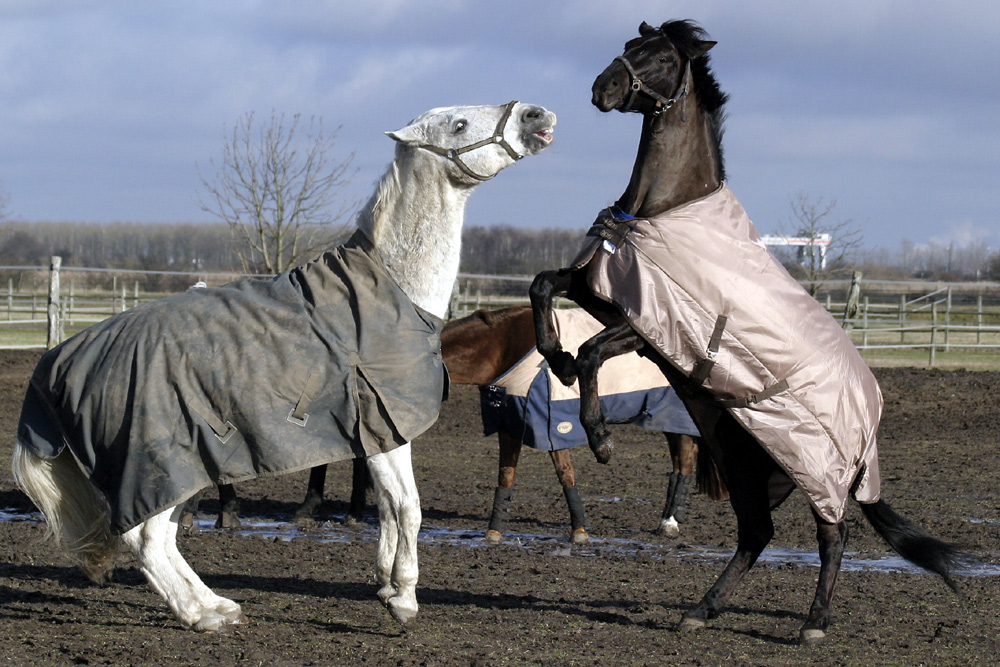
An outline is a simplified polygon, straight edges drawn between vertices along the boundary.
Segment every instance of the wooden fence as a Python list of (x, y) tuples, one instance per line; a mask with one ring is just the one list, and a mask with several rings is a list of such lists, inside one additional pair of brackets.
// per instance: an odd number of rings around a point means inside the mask
[[(1000, 283), (957, 283), (866, 281), (856, 278), (852, 289), (851, 281), (828, 282), (821, 285), (807, 285), (830, 313), (843, 323), (860, 350), (886, 352), (918, 349), (926, 352), (929, 365), (936, 363), (938, 353), (960, 350), (1000, 355)], [(7, 275), (6, 312), (0, 312), (0, 348), (49, 347), (89, 325), (144, 302), (182, 291), (200, 281), (215, 286), (236, 279), (240, 274), (139, 271), (62, 267), (60, 258), (54, 257), (49, 267), (0, 267), (0, 277)], [(528, 303), (527, 290), (532, 277), (460, 274), (452, 299), (450, 317), (461, 317), (481, 308), (493, 309)], [(561, 308), (574, 305), (564, 300), (557, 303)]]

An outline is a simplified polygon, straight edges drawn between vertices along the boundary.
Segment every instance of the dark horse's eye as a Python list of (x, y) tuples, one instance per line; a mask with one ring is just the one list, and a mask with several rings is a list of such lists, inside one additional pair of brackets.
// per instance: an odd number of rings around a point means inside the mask
[(454, 134), (458, 134), (463, 132), (466, 128), (468, 124), (466, 120), (457, 120), (454, 124)]

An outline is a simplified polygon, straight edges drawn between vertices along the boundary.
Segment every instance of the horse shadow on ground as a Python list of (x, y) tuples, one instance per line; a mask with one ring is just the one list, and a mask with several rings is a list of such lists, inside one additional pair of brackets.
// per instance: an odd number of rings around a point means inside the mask
[[(500, 593), (483, 594), (446, 588), (420, 587), (417, 595), (426, 615), (433, 606), (471, 607), (494, 612), (517, 609), (553, 613), (621, 627), (633, 626), (654, 630), (676, 631), (675, 622), (656, 618), (639, 618), (633, 610), (641, 604), (626, 599), (581, 601), (577, 603), (566, 600), (564, 595), (554, 599), (533, 594), (525, 596)], [(48, 579), (76, 592), (70, 596), (15, 588), (0, 584), (0, 597), (5, 603), (0, 608), (0, 619), (39, 619), (32, 609), (49, 605), (67, 605), (82, 609), (89, 604), (85, 589), (96, 586), (75, 567), (0, 564), (0, 577), (19, 580)], [(221, 573), (202, 575), (205, 584), (218, 592), (240, 598), (239, 592), (249, 590), (263, 594), (278, 593), (371, 604), (376, 609), (377, 584), (366, 582), (339, 582), (314, 579)], [(388, 631), (378, 626), (362, 627), (339, 622), (313, 620), (312, 624), (322, 630), (339, 633), (364, 633), (383, 636), (396, 636), (405, 632), (401, 627)], [(724, 617), (747, 617), (759, 615), (801, 623), (805, 617), (800, 613), (777, 609), (767, 610), (733, 607), (726, 610)], [(711, 627), (772, 644), (795, 644), (789, 639), (755, 631), (738, 630), (740, 623), (717, 623)], [(147, 587), (146, 578), (136, 567), (123, 567), (115, 570), (110, 586)], [(122, 608), (126, 617), (134, 617), (136, 612), (155, 615), (160, 607), (158, 597), (154, 603), (108, 601), (117, 608)], [(657, 607), (679, 619), (693, 605), (678, 603), (657, 603)], [(267, 604), (260, 603), (253, 616), (263, 621), (279, 624), (285, 619), (267, 611)], [(107, 623), (125, 626), (133, 623), (118, 623), (108, 618)], [(170, 615), (163, 606), (164, 617)], [(156, 595), (150, 590), (151, 599)]]

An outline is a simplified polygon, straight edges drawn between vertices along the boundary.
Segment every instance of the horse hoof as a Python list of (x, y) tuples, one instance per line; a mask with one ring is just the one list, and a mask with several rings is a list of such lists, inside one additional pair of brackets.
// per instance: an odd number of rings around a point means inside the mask
[(394, 597), (385, 602), (385, 607), (393, 618), (406, 630), (410, 630), (416, 627), (416, 623), (417, 609), (415, 604), (411, 606), (407, 604), (398, 597)]
[(222, 635), (228, 634), (234, 630), (235, 626), (248, 623), (246, 618), (241, 611), (236, 616), (212, 611), (206, 613), (200, 620), (191, 627), (194, 630), (202, 632), (212, 632)]
[(679, 536), (679, 525), (674, 517), (669, 517), (671, 518), (662, 520), (659, 526), (658, 531), (659, 534), (666, 537), (675, 537)]
[(501, 533), (495, 530), (489, 529), (491, 530), (487, 530), (484, 540), (486, 544), (493, 545), (498, 545), (502, 543), (503, 537)]
[(241, 523), (236, 513), (230, 512), (221, 512), (217, 520), (216, 525), (216, 529), (237, 529), (241, 527)]
[(677, 628), (681, 632), (692, 632), (700, 630), (706, 627), (707, 623), (705, 620), (692, 617), (684, 617)]
[(573, 531), (570, 536), (570, 542), (573, 544), (589, 544), (589, 535), (584, 527), (581, 527), (574, 530)]
[(818, 629), (804, 629), (800, 631), (799, 640), (799, 644), (807, 646), (814, 646), (822, 643), (825, 639), (826, 634), (825, 631)]
[(551, 369), (558, 379), (566, 386), (572, 386), (577, 380), (575, 361), (575, 357), (564, 351), (560, 351), (554, 357), (550, 366)]
[(605, 442), (593, 450), (596, 460), (603, 465), (609, 463), (613, 450), (613, 445), (609, 442)]

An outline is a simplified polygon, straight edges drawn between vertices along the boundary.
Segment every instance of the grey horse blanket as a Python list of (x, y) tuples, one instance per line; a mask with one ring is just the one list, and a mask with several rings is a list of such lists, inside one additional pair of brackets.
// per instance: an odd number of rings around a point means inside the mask
[(131, 309), (91, 327), (46, 353), (36, 368), (25, 397), (17, 435), (21, 443), (42, 458), (54, 458), (68, 445), (80, 466), (109, 501), (112, 530), (119, 534), (209, 485), (285, 473), (348, 458), (365, 457), (394, 448), (415, 438), (436, 420), (447, 384), (438, 338), (444, 322), (414, 305), (387, 273), (367, 239), (358, 231), (349, 242), (271, 280), (242, 279), (217, 288), (197, 288)]
[[(588, 444), (580, 419), (580, 391), (578, 382), (568, 387), (555, 378), (541, 354), (534, 347), (524, 358), (488, 385), (481, 387), (481, 413), (485, 435), (492, 435), (502, 427), (509, 433), (520, 438), (522, 443), (532, 448), (553, 451)], [(602, 410), (608, 423), (631, 423), (650, 431), (680, 433), (697, 437), (699, 433), (683, 404), (657, 365), (634, 352), (609, 359), (600, 369), (598, 377)], [(581, 308), (555, 310), (554, 314), (559, 338), (564, 349), (575, 355), (580, 345), (603, 329), (599, 322)]]
[(713, 394), (775, 459), (826, 521), (841, 521), (853, 483), (855, 497), (862, 502), (875, 502), (881, 493), (876, 441), (883, 400), (875, 378), (837, 321), (789, 275), (764, 244), (737, 198), (723, 184), (716, 192), (650, 219), (620, 219), (604, 225), (601, 218), (571, 267), (586, 268), (591, 290), (618, 307), (634, 328), (674, 366)]

